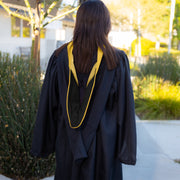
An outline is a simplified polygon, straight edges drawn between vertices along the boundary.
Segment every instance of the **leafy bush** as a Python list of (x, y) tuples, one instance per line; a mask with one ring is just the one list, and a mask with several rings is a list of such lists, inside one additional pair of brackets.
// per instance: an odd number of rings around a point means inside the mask
[(160, 42), (160, 47), (164, 48), (168, 48), (168, 44), (163, 42)]
[(159, 78), (155, 76), (150, 75), (143, 78), (137, 77), (133, 80), (133, 85), (135, 101), (135, 109), (138, 116), (142, 119), (180, 119), (180, 82), (175, 85), (173, 84), (169, 81), (165, 81), (161, 78)]
[[(149, 55), (152, 56), (163, 56), (163, 55), (168, 53), (168, 49), (164, 47), (160, 47), (159, 49), (151, 48), (149, 50)], [(179, 58), (180, 54), (180, 51), (173, 49), (172, 48), (170, 52), (171, 54), (172, 55), (177, 57), (178, 56)]]
[(176, 159), (173, 161), (180, 164), (180, 159)]
[(179, 80), (180, 82), (180, 67), (178, 63), (176, 58), (171, 55), (165, 54), (163, 56), (159, 56), (149, 57), (148, 63), (141, 66), (141, 71), (144, 75), (144, 76), (152, 74), (153, 75), (157, 75), (159, 77), (163, 78), (165, 80), (171, 80), (175, 85)]
[[(155, 48), (155, 42), (152, 42), (151, 40), (143, 38), (141, 38), (141, 52), (142, 56), (145, 56), (149, 55), (150, 50), (151, 48)], [(137, 39), (135, 39), (132, 43), (131, 47), (132, 45), (132, 54), (134, 57), (135, 53), (137, 44)]]
[(35, 122), (39, 98), (41, 86), (41, 82), (39, 76), (40, 72), (32, 73), (34, 68), (30, 60), (22, 60), (18, 57), (13, 57), (12, 61), (8, 54), (4, 54), (0, 53), (0, 119), (0, 173), (10, 177), (14, 179), (39, 179), (46, 176), (53, 175), (55, 167), (54, 159), (54, 155), (52, 155), (47, 159), (34, 158), (30, 156), (29, 151), (30, 151), (32, 135), (33, 127)]
[(129, 62), (130, 64), (130, 68), (131, 76), (140, 76), (141, 74), (140, 69), (137, 63), (130, 61)]

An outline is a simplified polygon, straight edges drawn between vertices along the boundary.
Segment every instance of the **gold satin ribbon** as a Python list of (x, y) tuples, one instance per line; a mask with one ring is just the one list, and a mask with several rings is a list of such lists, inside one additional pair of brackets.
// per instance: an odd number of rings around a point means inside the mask
[[(67, 48), (68, 52), (69, 68), (72, 72), (76, 81), (76, 82), (79, 86), (77, 75), (74, 64), (74, 59), (72, 51), (73, 51), (73, 43), (72, 41), (68, 44)], [(99, 66), (100, 66), (103, 55), (103, 51), (98, 47), (97, 60), (97, 61), (94, 65), (90, 73), (87, 83), (86, 87), (87, 87), (89, 83), (98, 71), (99, 70)]]

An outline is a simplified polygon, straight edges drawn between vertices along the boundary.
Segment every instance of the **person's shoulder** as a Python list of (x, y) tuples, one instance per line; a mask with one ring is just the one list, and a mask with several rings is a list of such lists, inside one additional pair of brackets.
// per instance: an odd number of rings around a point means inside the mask
[(56, 57), (60, 57), (59, 56), (64, 54), (67, 53), (67, 47), (68, 43), (63, 44), (61, 47), (57, 48), (54, 52), (54, 54)]
[(117, 59), (117, 63), (118, 65), (123, 64), (123, 66), (126, 62), (127, 64), (128, 59), (127, 54), (122, 50), (118, 48), (113, 47), (115, 48), (114, 49)]
[(127, 56), (127, 54), (122, 50), (118, 48), (114, 47), (114, 49), (115, 53), (118, 58), (124, 58), (122, 57)]

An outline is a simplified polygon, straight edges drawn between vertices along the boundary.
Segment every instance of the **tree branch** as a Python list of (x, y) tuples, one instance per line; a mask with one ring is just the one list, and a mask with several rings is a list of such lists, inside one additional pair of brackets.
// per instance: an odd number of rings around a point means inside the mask
[(56, 5), (57, 3), (57, 1), (54, 1), (49, 7), (45, 13), (43, 19), (44, 20), (52, 10)]
[(3, 0), (0, 0), (0, 4), (8, 13), (8, 14), (22, 19), (30, 22), (31, 20), (31, 19), (27, 17), (14, 12), (9, 9), (9, 7), (5, 5), (2, 1)]
[(28, 0), (24, 0), (25, 3), (27, 8), (28, 8), (28, 11), (32, 24), (34, 24), (34, 19), (33, 14), (31, 10), (31, 7)]
[(54, 21), (62, 17), (75, 11), (79, 8), (79, 6), (77, 7), (72, 9), (62, 14), (56, 16), (47, 22), (48, 23), (43, 24), (41, 28), (45, 27), (45, 26)]

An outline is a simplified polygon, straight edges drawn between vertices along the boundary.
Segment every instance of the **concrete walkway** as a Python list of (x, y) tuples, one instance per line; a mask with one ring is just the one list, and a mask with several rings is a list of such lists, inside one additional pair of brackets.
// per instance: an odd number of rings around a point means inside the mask
[[(136, 116), (137, 128), (137, 144), (138, 142), (137, 151), (137, 162), (135, 166), (127, 165), (123, 165), (123, 180), (180, 180), (180, 164), (174, 162), (173, 159), (180, 159), (180, 121), (148, 121), (140, 120)], [(7, 180), (10, 179), (0, 175), (0, 180)], [(42, 180), (53, 180), (53, 177), (49, 177)]]
[(180, 164), (174, 162), (173, 159), (180, 159), (180, 121), (143, 121), (137, 119), (137, 138), (138, 142), (137, 153), (137, 162), (135, 166), (123, 165), (123, 172), (124, 180), (180, 180)]

